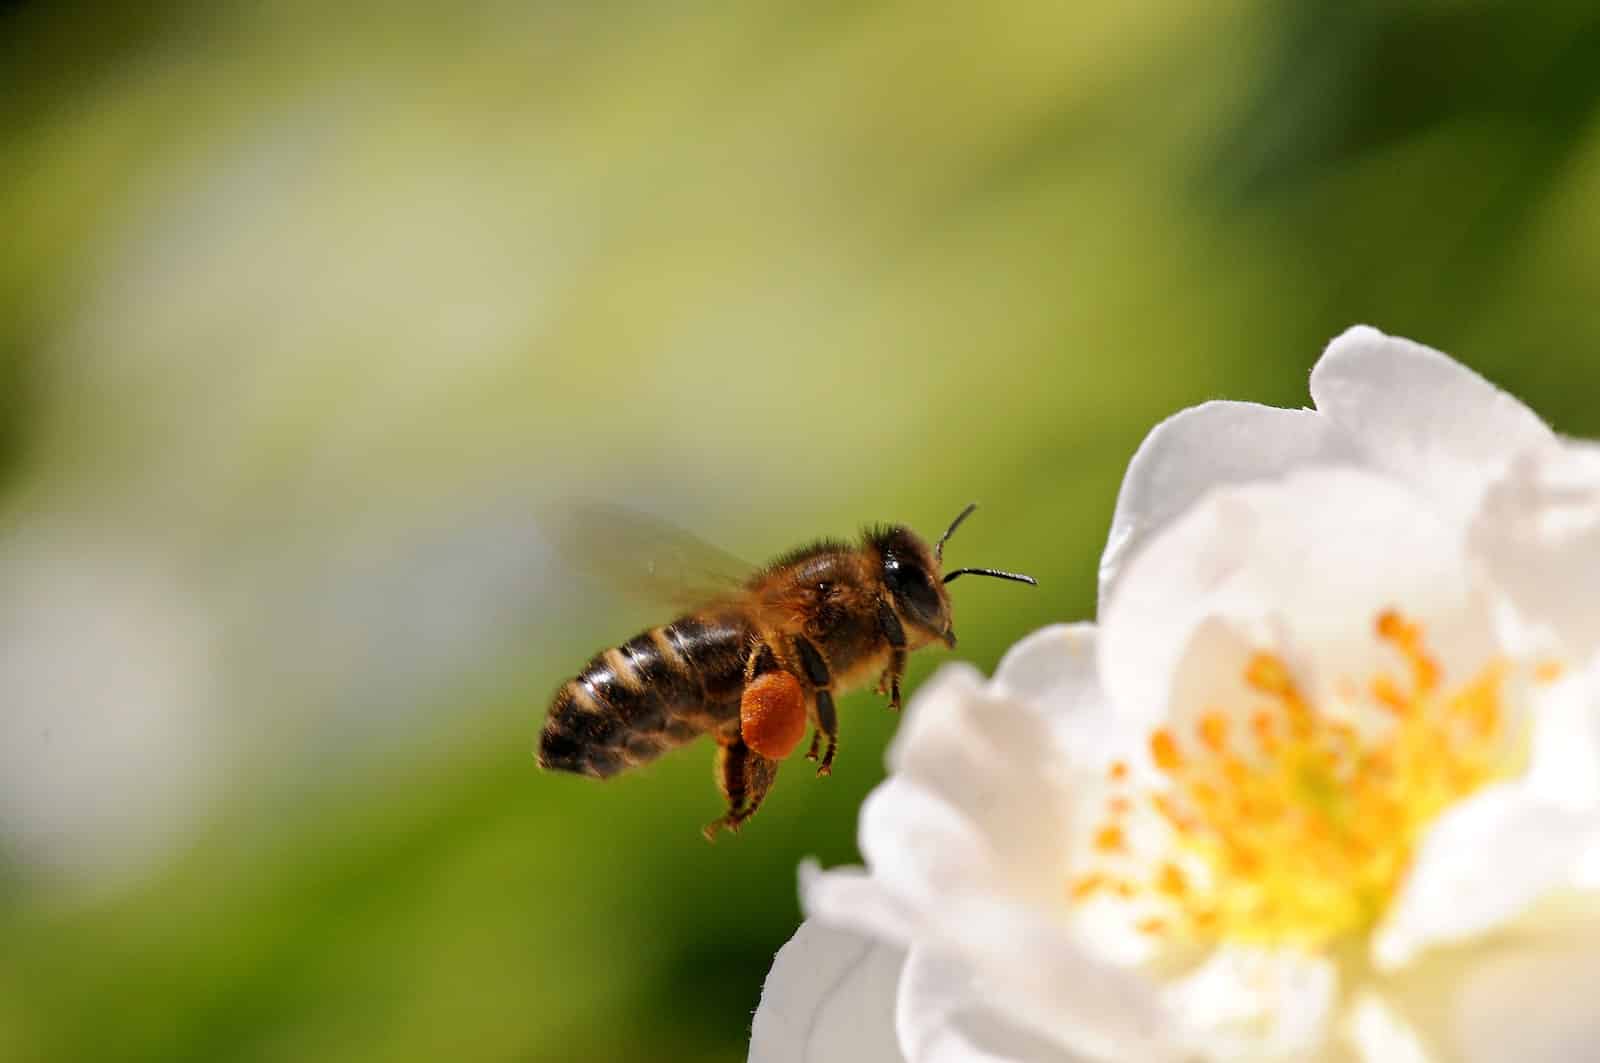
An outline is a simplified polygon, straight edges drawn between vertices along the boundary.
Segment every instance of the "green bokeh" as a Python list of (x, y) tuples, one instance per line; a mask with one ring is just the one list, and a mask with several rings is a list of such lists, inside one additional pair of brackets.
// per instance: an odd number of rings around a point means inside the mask
[[(1599, 434), (1600, 16), (1590, 4), (1431, 3), (1283, 3), (1200, 5), (769, 5), (384, 6), (333, 14), (316, 4), (0, 10), (0, 513), (9, 529), (61, 511), (163, 546), (208, 601), (274, 544), (294, 540), (283, 570), (310, 570), (358, 517), (404, 530), (456, 511), (484, 485), (525, 480), (541, 506), (581, 492), (664, 510), (721, 544), (755, 557), (878, 519), (937, 529), (970, 497), (986, 505), (953, 546), (954, 557), (1035, 572), (1040, 591), (970, 581), (955, 588), (962, 657), (988, 669), (1012, 640), (1045, 622), (1092, 617), (1096, 560), (1125, 461), (1150, 425), (1181, 406), (1218, 395), (1299, 406), (1319, 346), (1359, 320), (1451, 350), (1574, 434)], [(844, 698), (837, 773), (820, 782), (797, 760), (744, 834), (707, 847), (697, 829), (719, 812), (705, 747), (604, 786), (539, 774), (530, 753), (548, 694), (596, 648), (658, 618), (569, 586), (527, 603), (525, 638), (478, 659), (371, 746), (324, 724), (340, 700), (283, 707), (299, 737), (246, 757), (193, 838), (136, 877), (87, 891), (14, 858), (0, 867), (0, 1060), (739, 1060), (768, 963), (797, 923), (796, 864), (853, 862), (856, 808), (881, 775), (894, 721), (869, 692)], [(487, 352), (458, 371), (440, 372), (443, 349)], [(271, 670), (235, 644), (218, 668)], [(928, 652), (912, 668), (912, 690), (942, 661)], [(351, 443), (351, 423), (385, 427)]]

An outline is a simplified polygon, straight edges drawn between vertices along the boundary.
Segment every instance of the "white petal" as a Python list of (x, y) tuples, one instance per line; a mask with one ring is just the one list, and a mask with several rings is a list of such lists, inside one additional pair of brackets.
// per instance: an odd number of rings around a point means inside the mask
[(1103, 612), (1125, 564), (1142, 548), (1149, 538), (1214, 487), (1272, 478), (1308, 464), (1352, 463), (1357, 453), (1331, 422), (1313, 411), (1280, 409), (1248, 403), (1215, 401), (1184, 410), (1158, 425), (1143, 441), (1124, 476), (1100, 569), (1100, 605)]
[(776, 955), (753, 1022), (749, 1061), (753, 1063), (887, 1063), (903, 1059), (896, 1040), (894, 1017), (904, 951), (808, 920)]
[(1531, 791), (1543, 799), (1574, 811), (1600, 806), (1600, 657), (1587, 666), (1548, 686), (1534, 689), (1529, 695), (1534, 704), (1530, 759), (1526, 782)]
[(1344, 1022), (1344, 1035), (1362, 1063), (1429, 1063), (1433, 1058), (1421, 1037), (1408, 1021), (1376, 993), (1368, 990), (1362, 992), (1352, 1004)]
[[(1067, 872), (1055, 845), (1037, 852), (1019, 854), (1025, 862), (1013, 870), (998, 850), (1003, 838), (990, 836), (947, 795), (929, 790), (926, 784), (902, 775), (893, 775), (870, 794), (862, 806), (858, 842), (874, 878), (887, 890), (916, 908), (925, 908), (945, 896), (966, 891), (1003, 892), (1014, 882), (1018, 888), (1045, 883), (1052, 873), (1058, 874), (1057, 882), (1064, 882)], [(946, 788), (964, 799), (978, 801), (992, 780), (952, 778)], [(1003, 792), (996, 790), (998, 801), (1007, 799)]]
[[(966, 666), (946, 666), (914, 698), (890, 751), (891, 779), (872, 794), (862, 809), (860, 844), (875, 872), (912, 889), (944, 890), (964, 884), (1052, 902), (1058, 900), (1067, 872), (1063, 863), (1070, 808), (1070, 743), (1062, 740), (1064, 722), (1074, 713), (1072, 687), (1089, 653), (1071, 651), (1073, 637), (1058, 629), (1034, 636), (1005, 673), (1013, 677), (990, 688)], [(1006, 684), (1024, 675), (1051, 703), (1005, 694)], [(1049, 661), (1052, 646), (1062, 648), (1058, 663)]]
[[(923, 891), (915, 904), (908, 905), (910, 932), (903, 939), (968, 968), (981, 988), (983, 1007), (1040, 1037), (1093, 1058), (1161, 1059), (1167, 1033), (1166, 1016), (1153, 983), (1138, 973), (1109, 964), (1088, 950), (1070, 929), (1038, 909), (973, 890), (962, 892)], [(878, 935), (884, 924), (881, 888), (873, 877), (835, 871), (804, 876), (802, 903), (812, 920)]]
[(1393, 971), (1429, 947), (1467, 940), (1504, 925), (1527, 911), (1535, 902), (1572, 882), (1578, 861), (1593, 842), (1600, 824), (1594, 813), (1579, 814), (1540, 799), (1526, 785), (1500, 784), (1488, 787), (1444, 812), (1429, 830), (1406, 881), (1373, 939), (1373, 962), (1380, 970)]
[(1185, 1044), (1206, 1061), (1239, 1060), (1304, 1060), (1321, 1052), (1326, 1044), (1338, 990), (1338, 973), (1332, 961), (1296, 950), (1272, 950), (1241, 946), (1226, 946), (1215, 951), (1199, 969), (1171, 984), (1167, 1000), (1186, 1031)]
[(1054, 753), (1079, 772), (1099, 774), (1110, 756), (1107, 703), (1098, 679), (1097, 626), (1087, 623), (1053, 625), (1032, 633), (1013, 646), (1002, 658), (986, 691), (991, 697), (1013, 700), (1041, 717), (1054, 734)]
[[(1425, 1059), (1477, 1063), (1555, 1063), (1593, 1058), (1592, 1050), (1577, 1051), (1572, 1046), (1599, 1038), (1591, 988), (1600, 981), (1600, 910), (1591, 899), (1569, 897), (1540, 906), (1537, 912), (1495, 935), (1459, 947), (1429, 951), (1401, 972), (1382, 979), (1367, 992), (1382, 992), (1383, 1021), (1371, 1024), (1426, 1052)], [(1377, 1053), (1369, 1057), (1387, 1061), (1389, 1054)], [(1398, 1049), (1392, 1058), (1407, 1059)], [(1346, 1036), (1354, 1032), (1346, 1022)]]
[[(1475, 584), (1463, 551), (1462, 530), (1444, 525), (1419, 497), (1391, 479), (1352, 469), (1319, 468), (1300, 471), (1279, 481), (1217, 490), (1154, 539), (1129, 567), (1101, 628), (1101, 679), (1118, 713), (1147, 725), (1167, 719), (1169, 693), (1180, 680), (1196, 697), (1206, 694), (1204, 677), (1178, 675), (1179, 664), (1216, 669), (1216, 655), (1189, 653), (1206, 620), (1221, 621), (1227, 631), (1212, 630), (1208, 637), (1280, 652), (1303, 672), (1301, 682), (1323, 704), (1333, 704), (1344, 682), (1366, 683), (1377, 670), (1395, 668), (1392, 654), (1373, 634), (1379, 613), (1392, 607), (1425, 624), (1430, 645), (1441, 658), (1447, 682), (1472, 676), (1494, 651), (1491, 599)], [(1224, 688), (1216, 696), (1231, 697), (1237, 690)]]
[(1471, 547), (1492, 566), (1524, 621), (1550, 631), (1567, 652), (1584, 657), (1600, 646), (1600, 610), (1595, 607), (1596, 592), (1600, 590), (1600, 446), (1569, 443), (1522, 454), (1488, 490), (1470, 532)]
[(869, 937), (908, 947), (921, 929), (923, 913), (887, 889), (881, 881), (859, 868), (842, 868), (823, 872), (813, 860), (802, 861), (799, 871), (801, 907), (809, 918), (837, 927), (849, 929)]
[(1036, 1033), (1089, 1058), (1134, 1061), (1169, 1059), (1171, 1025), (1154, 983), (1143, 974), (1110, 964), (1089, 950), (1073, 931), (1037, 909), (974, 895), (946, 901), (931, 945), (944, 953), (965, 958), (989, 1007)]
[(1026, 1031), (989, 1006), (978, 991), (975, 974), (969, 966), (949, 956), (940, 956), (928, 949), (912, 949), (901, 980), (896, 1023), (900, 1041), (908, 1063), (1084, 1063), (1086, 1058), (1069, 1052), (1057, 1044)]
[(1600, 936), (1592, 926), (1585, 932), (1579, 931), (1534, 942), (1520, 942), (1500, 948), (1467, 969), (1451, 1006), (1454, 1057), (1470, 1063), (1569, 1063), (1596, 1058), (1600, 1051), (1600, 1010), (1595, 1007), (1595, 986), (1600, 983)]
[(1311, 392), (1317, 408), (1354, 440), (1372, 464), (1401, 477), (1435, 501), (1447, 515), (1463, 520), (1474, 510), (1485, 487), (1517, 452), (1546, 445), (1554, 438), (1548, 427), (1526, 406), (1445, 354), (1407, 340), (1389, 337), (1369, 327), (1356, 326), (1333, 340), (1311, 373)]

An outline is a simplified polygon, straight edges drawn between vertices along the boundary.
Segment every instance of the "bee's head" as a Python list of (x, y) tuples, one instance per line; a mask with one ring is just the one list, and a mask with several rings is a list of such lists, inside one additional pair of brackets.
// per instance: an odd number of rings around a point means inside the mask
[(952, 626), (950, 599), (944, 585), (963, 574), (983, 575), (1034, 584), (1032, 577), (991, 569), (959, 569), (946, 574), (942, 573), (942, 552), (945, 544), (957, 528), (976, 509), (976, 502), (963, 509), (931, 549), (917, 534), (902, 526), (894, 526), (871, 533), (868, 538), (879, 558), (882, 583), (902, 621), (909, 623), (923, 637), (912, 641), (919, 644), (939, 638), (952, 648), (957, 644)]
[(908, 629), (907, 633), (914, 647), (938, 638), (953, 647), (956, 639), (951, 627), (950, 599), (940, 577), (940, 562), (932, 549), (916, 534), (902, 525), (876, 531), (870, 538), (880, 563), (879, 575), (885, 592), (889, 595), (896, 612)]

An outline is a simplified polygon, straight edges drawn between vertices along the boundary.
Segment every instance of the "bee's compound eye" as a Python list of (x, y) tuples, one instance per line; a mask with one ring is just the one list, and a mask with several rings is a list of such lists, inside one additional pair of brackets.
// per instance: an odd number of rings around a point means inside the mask
[(916, 620), (927, 625), (935, 625), (939, 619), (940, 605), (938, 594), (926, 573), (919, 565), (905, 563), (891, 554), (884, 560), (884, 579), (891, 592), (904, 609)]

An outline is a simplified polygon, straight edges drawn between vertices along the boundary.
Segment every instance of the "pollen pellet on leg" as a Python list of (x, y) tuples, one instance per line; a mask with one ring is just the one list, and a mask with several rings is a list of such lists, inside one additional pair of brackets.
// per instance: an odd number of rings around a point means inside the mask
[(800, 683), (792, 674), (782, 671), (772, 671), (757, 677), (747, 684), (741, 697), (740, 712), (741, 735), (746, 745), (767, 759), (780, 760), (788, 756), (804, 735), (806, 725), (805, 698)]

